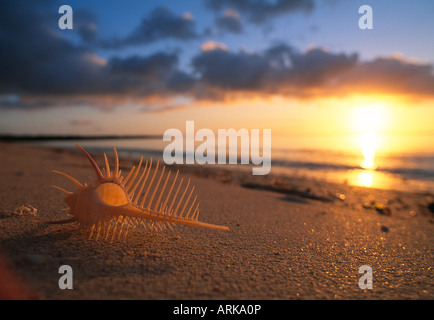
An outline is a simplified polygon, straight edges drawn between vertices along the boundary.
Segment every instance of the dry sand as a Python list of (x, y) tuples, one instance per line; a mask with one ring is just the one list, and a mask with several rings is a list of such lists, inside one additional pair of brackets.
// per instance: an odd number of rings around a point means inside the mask
[[(369, 189), (295, 178), (258, 177), (211, 168), (186, 168), (182, 172), (192, 178), (201, 204), (201, 221), (230, 226), (231, 231), (227, 232), (180, 226), (170, 233), (138, 232), (130, 233), (126, 242), (89, 241), (82, 233), (76, 233), (76, 225), (40, 225), (37, 220), (61, 219), (67, 217), (62, 200), (63, 193), (50, 186), (54, 184), (71, 190), (75, 189), (67, 179), (50, 172), (54, 169), (66, 172), (82, 181), (91, 181), (93, 173), (86, 159), (78, 152), (13, 144), (0, 144), (0, 240), (4, 257), (2, 262), (10, 266), (8, 270), (0, 271), (0, 287), (7, 291), (5, 283), (14, 280), (7, 275), (12, 272), (28, 287), (31, 296), (43, 299), (433, 299), (433, 214), (427, 206), (434, 200), (431, 195)], [(58, 288), (59, 267), (65, 264), (73, 268), (73, 290), (62, 290)], [(361, 290), (357, 284), (361, 275), (357, 271), (362, 264), (373, 267), (373, 290)], [(38, 209), (36, 216), (29, 214), (15, 214), (15, 209), (22, 205), (30, 205)], [(125, 170), (133, 162), (121, 160)], [(96, 156), (97, 162), (101, 164), (102, 156)]]

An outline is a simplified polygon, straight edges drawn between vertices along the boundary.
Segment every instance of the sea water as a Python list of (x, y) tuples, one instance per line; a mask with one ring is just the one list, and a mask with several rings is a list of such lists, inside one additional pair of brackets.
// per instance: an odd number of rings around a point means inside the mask
[[(292, 137), (287, 139), (282, 139), (287, 142), (272, 143), (271, 154), (271, 175), (285, 175), (293, 177), (303, 177), (314, 179), (365, 187), (434, 193), (434, 151), (425, 150), (418, 152), (391, 152), (387, 153), (377, 152), (373, 158), (373, 168), (367, 168), (363, 167), (364, 156), (361, 151), (335, 148), (328, 148), (327, 143), (312, 147), (314, 144), (300, 143), (300, 139)], [(138, 159), (141, 155), (163, 161), (163, 149), (169, 144), (161, 139), (115, 139), (111, 140), (79, 140), (79, 144), (91, 152), (107, 152), (110, 156), (112, 152), (112, 146), (116, 146), (120, 156)], [(45, 141), (43, 142), (33, 142), (41, 145), (65, 148), (76, 148), (73, 141)], [(248, 165), (227, 165), (230, 170), (252, 170)], [(228, 150), (228, 154), (235, 151), (239, 155), (241, 150)]]

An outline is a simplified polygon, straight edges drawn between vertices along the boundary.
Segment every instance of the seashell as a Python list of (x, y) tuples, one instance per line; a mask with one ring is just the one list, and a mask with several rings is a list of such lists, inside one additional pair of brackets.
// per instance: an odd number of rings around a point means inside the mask
[(105, 169), (101, 170), (93, 159), (83, 148), (76, 144), (90, 162), (96, 174), (96, 180), (93, 185), (82, 184), (76, 179), (65, 173), (53, 170), (71, 181), (78, 187), (78, 191), (74, 193), (53, 185), (68, 195), (62, 200), (68, 205), (72, 218), (58, 221), (46, 221), (42, 223), (59, 224), (78, 222), (81, 228), (90, 228), (89, 240), (94, 235), (97, 240), (101, 234), (107, 240), (110, 233), (112, 242), (117, 234), (119, 240), (123, 233), (125, 240), (130, 227), (162, 231), (167, 228), (172, 229), (172, 224), (179, 224), (221, 230), (229, 230), (228, 226), (222, 226), (198, 221), (199, 211), (199, 204), (195, 195), (193, 199), (194, 186), (190, 187), (190, 178), (184, 186), (182, 177), (179, 182), (177, 181), (179, 170), (169, 184), (171, 170), (165, 175), (165, 166), (159, 171), (160, 162), (158, 161), (155, 168), (152, 168), (152, 160), (146, 162), (144, 168), (139, 175), (143, 160), (142, 156), (138, 167), (133, 166), (127, 176), (123, 177), (119, 168), (119, 161), (116, 149), (114, 146), (115, 167), (112, 172), (105, 153)]
[(21, 206), (15, 209), (14, 214), (17, 215), (29, 215), (36, 216), (38, 210), (34, 207), (30, 205), (21, 205)]

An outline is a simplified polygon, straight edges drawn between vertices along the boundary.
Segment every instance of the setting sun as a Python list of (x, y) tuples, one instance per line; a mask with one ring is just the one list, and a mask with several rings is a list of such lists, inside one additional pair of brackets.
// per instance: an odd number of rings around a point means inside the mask
[(383, 131), (388, 128), (389, 124), (388, 120), (389, 116), (388, 113), (388, 109), (385, 105), (381, 103), (376, 104), (357, 106), (353, 108), (352, 115), (352, 119), (351, 123), (353, 127), (353, 130), (360, 132), (374, 132)]
[(372, 132), (368, 131), (364, 133), (363, 133), (361, 141), (362, 147), (362, 153), (364, 157), (364, 161), (361, 163), (361, 167), (365, 169), (375, 169), (375, 163), (374, 163), (377, 135)]
[(374, 104), (371, 104), (359, 106), (355, 106), (351, 114), (352, 118), (350, 122), (353, 130), (358, 133), (357, 138), (359, 147), (363, 156), (363, 162), (359, 165), (365, 169), (375, 169), (376, 167), (374, 159), (375, 157), (376, 150), (381, 147), (380, 142), (381, 132), (385, 132), (389, 125), (390, 113), (389, 109), (384, 103), (378, 103)]

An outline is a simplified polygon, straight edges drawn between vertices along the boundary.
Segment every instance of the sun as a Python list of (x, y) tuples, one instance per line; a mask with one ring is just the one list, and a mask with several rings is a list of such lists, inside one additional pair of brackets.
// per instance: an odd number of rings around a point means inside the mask
[(364, 159), (360, 166), (365, 169), (375, 169), (376, 167), (374, 160), (375, 156), (375, 152), (378, 142), (377, 144), (378, 139), (377, 135), (373, 132), (369, 131), (367, 131), (362, 134), (361, 138), (362, 152)]
[(380, 143), (381, 132), (385, 131), (388, 125), (388, 110), (387, 106), (381, 103), (355, 106), (351, 114), (352, 118), (350, 122), (351, 127), (357, 134), (358, 146), (360, 149), (363, 156), (363, 160), (360, 164), (361, 168), (371, 170), (376, 169), (375, 158), (376, 150), (381, 147), (379, 141)]
[(351, 113), (352, 119), (350, 122), (353, 130), (364, 133), (365, 132), (377, 132), (386, 130), (389, 124), (387, 120), (388, 118), (388, 108), (385, 104), (381, 103), (376, 103), (367, 105), (355, 106)]

